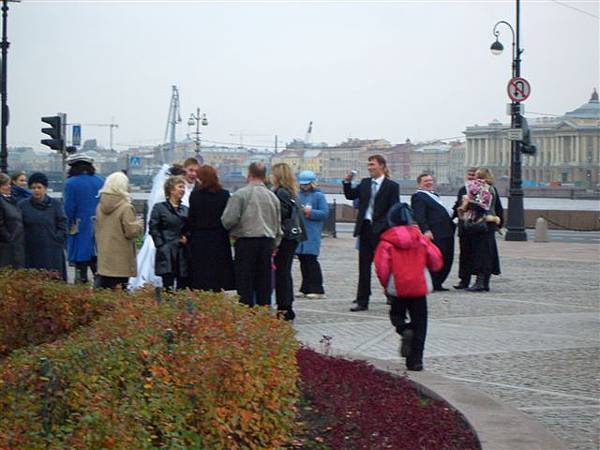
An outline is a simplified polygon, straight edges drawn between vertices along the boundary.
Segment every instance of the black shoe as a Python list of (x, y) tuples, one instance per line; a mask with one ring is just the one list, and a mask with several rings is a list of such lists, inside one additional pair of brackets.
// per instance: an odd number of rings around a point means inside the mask
[(464, 283), (461, 281), (458, 285), (454, 285), (453, 288), (458, 290), (467, 289), (469, 288), (469, 284), (468, 283)]
[(412, 349), (412, 341), (414, 334), (413, 329), (406, 329), (401, 333), (402, 339), (400, 350), (400, 353), (402, 357), (406, 358), (410, 356)]
[(407, 370), (412, 371), (423, 371), (423, 364), (419, 363), (417, 364), (407, 365)]
[(368, 310), (368, 306), (367, 306), (358, 305), (351, 308), (350, 309), (351, 312), (357, 312), (364, 311)]
[(476, 279), (476, 281), (474, 285), (468, 288), (467, 287), (467, 291), (472, 292), (480, 292), (485, 291), (484, 280), (483, 276), (479, 275), (478, 275)]
[(442, 287), (444, 286), (440, 286), (438, 287), (434, 287), (434, 291), (441, 292), (449, 291), (449, 289), (447, 288)]

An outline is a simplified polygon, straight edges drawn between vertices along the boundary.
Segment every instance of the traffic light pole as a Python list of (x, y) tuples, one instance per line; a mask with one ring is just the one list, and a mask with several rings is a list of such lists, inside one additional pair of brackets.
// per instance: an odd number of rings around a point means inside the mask
[[(522, 165), (521, 154), (518, 142), (513, 140), (511, 143), (511, 159), (510, 182), (508, 204), (508, 212), (506, 241), (527, 241), (527, 236), (524, 223), (524, 213), (522, 181)], [(513, 78), (520, 77), (520, 56), (522, 52), (520, 45), (520, 0), (516, 0), (516, 42), (513, 40), (513, 60), (512, 71)], [(513, 101), (511, 105), (511, 128), (522, 128), (518, 118), (520, 113), (520, 104)]]
[(2, 59), (1, 82), (0, 86), (1, 94), (1, 121), (0, 144), (0, 171), (7, 174), (8, 168), (7, 133), (7, 128), (9, 120), (9, 112), (7, 104), (7, 56), (9, 44), (7, 40), (7, 28), (8, 4), (8, 0), (2, 0), (2, 40), (0, 44), (1, 48)]

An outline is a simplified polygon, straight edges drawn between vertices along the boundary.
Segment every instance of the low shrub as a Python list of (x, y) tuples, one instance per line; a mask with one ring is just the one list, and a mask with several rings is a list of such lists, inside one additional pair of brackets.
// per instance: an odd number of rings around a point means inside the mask
[(292, 437), (295, 418), (295, 404), (298, 397), (295, 358), (297, 347), (292, 328), (286, 323), (274, 319), (267, 311), (247, 308), (221, 294), (179, 293), (159, 305), (148, 290), (115, 299), (115, 307), (90, 326), (82, 328), (63, 339), (28, 350), (17, 350), (4, 360), (0, 373), (0, 448), (49, 449), (127, 448), (144, 449), (158, 448), (181, 449), (258, 449), (279, 448)]
[(62, 335), (82, 325), (87, 324), (111, 307), (112, 301), (106, 292), (93, 292), (86, 286), (67, 285), (52, 274), (44, 271), (2, 269), (0, 273), (0, 357), (18, 348), (52, 341)]
[(477, 438), (458, 413), (443, 402), (421, 397), (407, 379), (377, 370), (363, 361), (352, 361), (321, 354), (303, 347), (297, 354), (301, 390), (310, 402), (315, 414), (304, 413), (308, 420), (316, 421), (321, 430), (317, 438), (329, 447), (340, 450), (375, 449), (390, 449), (417, 450), (428, 449), (463, 450), (480, 448)]

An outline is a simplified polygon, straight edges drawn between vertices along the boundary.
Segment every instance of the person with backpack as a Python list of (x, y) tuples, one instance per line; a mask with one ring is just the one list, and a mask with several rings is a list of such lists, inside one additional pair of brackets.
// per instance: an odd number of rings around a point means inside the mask
[[(374, 261), (377, 276), (391, 304), (389, 315), (392, 324), (402, 338), (400, 353), (406, 360), (406, 368), (411, 371), (423, 371), (423, 353), (427, 330), (428, 313), (426, 294), (432, 291), (433, 285), (429, 271), (437, 272), (443, 268), (442, 252), (420, 231), (418, 225), (412, 225), (412, 211), (406, 203), (399, 203), (390, 209), (388, 215), (389, 229), (383, 233), (375, 253)], [(406, 323), (407, 310), (411, 321)]]

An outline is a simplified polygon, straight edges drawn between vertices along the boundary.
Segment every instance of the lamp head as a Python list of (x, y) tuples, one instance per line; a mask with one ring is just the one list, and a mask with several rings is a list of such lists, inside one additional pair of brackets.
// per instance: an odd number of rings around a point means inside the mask
[(491, 45), (490, 49), (493, 55), (499, 55), (503, 52), (504, 48), (497, 38), (496, 37), (496, 41)]
[(208, 124), (208, 120), (206, 116), (206, 114), (203, 114), (202, 118), (202, 122), (201, 122), (203, 126), (207, 126)]
[(190, 126), (190, 127), (195, 125), (195, 121), (192, 115), (188, 120), (187, 125)]

